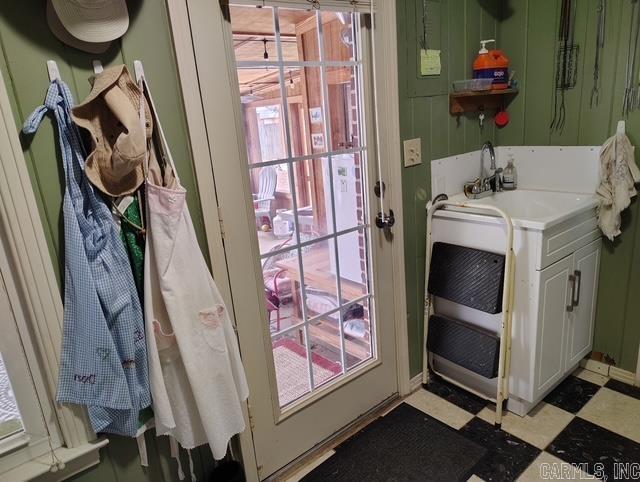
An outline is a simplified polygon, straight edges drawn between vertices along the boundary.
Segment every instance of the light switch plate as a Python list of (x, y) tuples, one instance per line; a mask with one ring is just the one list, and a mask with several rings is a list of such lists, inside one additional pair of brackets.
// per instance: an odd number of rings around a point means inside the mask
[(421, 155), (421, 138), (416, 138), (414, 139), (409, 139), (404, 141), (404, 166), (407, 167), (418, 165), (422, 162)]

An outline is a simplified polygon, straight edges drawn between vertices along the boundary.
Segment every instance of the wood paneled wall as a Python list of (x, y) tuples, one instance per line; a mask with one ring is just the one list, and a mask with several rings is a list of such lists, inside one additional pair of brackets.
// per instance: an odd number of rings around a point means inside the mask
[[(189, 192), (188, 201), (201, 246), (206, 248), (200, 203), (197, 192), (186, 123), (175, 63), (165, 4), (154, 0), (129, 0), (127, 4), (130, 12), (131, 22), (129, 30), (122, 40), (114, 43), (104, 55), (84, 54), (61, 44), (50, 32), (46, 24), (44, 0), (0, 1), (0, 70), (9, 90), (16, 121), (16, 129), (20, 129), (27, 116), (43, 102), (49, 82), (45, 62), (51, 58), (57, 62), (62, 77), (68, 84), (77, 102), (82, 101), (91, 88), (88, 79), (92, 72), (92, 59), (100, 59), (105, 67), (126, 62), (132, 72), (133, 59), (142, 60), (182, 181)], [(63, 171), (54, 129), (50, 120), (45, 120), (36, 135), (32, 139), (23, 138), (23, 147), (51, 254), (59, 281), (63, 266), (63, 238), (62, 217)], [(140, 464), (135, 440), (119, 437), (110, 437), (110, 444), (101, 451), (102, 463), (72, 479), (77, 481), (106, 482), (166, 482), (178, 480), (175, 463), (169, 456), (167, 438), (157, 439), (152, 432), (146, 436), (150, 466), (143, 470)], [(205, 447), (193, 451), (196, 474), (199, 480), (204, 480), (213, 465), (211, 452)], [(183, 467), (190, 467), (183, 451)]]
[[(550, 132), (549, 127), (552, 116), (554, 63), (560, 0), (504, 0), (504, 17), (499, 26), (500, 43), (511, 59), (511, 65), (521, 83), (521, 91), (510, 107), (512, 122), (497, 133), (497, 143), (504, 145), (600, 145), (615, 132), (617, 121), (622, 119), (622, 104), (630, 30), (631, 0), (607, 0), (607, 21), (601, 73), (600, 101), (597, 107), (590, 107), (597, 26), (597, 0), (581, 0), (577, 2), (575, 40), (580, 45), (577, 86), (566, 93), (566, 124), (562, 133)], [(623, 216), (623, 233), (613, 243), (605, 239), (601, 265), (594, 349), (606, 353), (623, 369), (635, 371), (640, 335), (640, 219), (639, 204), (637, 198)], [(627, 118), (627, 134), (634, 145), (640, 146), (640, 112), (634, 112)], [(640, 148), (636, 148), (636, 163), (640, 157)]]
[[(201, 210), (187, 133), (187, 127), (176, 68), (166, 9), (163, 2), (136, 0), (127, 2), (130, 14), (130, 28), (122, 39), (113, 43), (106, 53), (99, 55), (86, 54), (64, 45), (51, 34), (46, 23), (46, 2), (42, 0), (22, 0), (18, 2), (0, 2), (0, 44), (3, 54), (0, 58), (0, 70), (8, 86), (18, 129), (33, 110), (43, 103), (49, 81), (45, 61), (51, 59), (57, 62), (62, 78), (69, 86), (77, 104), (90, 92), (89, 77), (93, 75), (92, 59), (100, 59), (104, 67), (125, 63), (133, 76), (133, 60), (142, 60), (182, 182), (188, 191), (188, 202), (201, 246), (206, 248)], [(54, 128), (50, 121), (45, 121), (34, 137), (23, 139), (23, 147), (59, 283), (64, 261), (63, 232), (62, 221), (63, 171)]]
[[(566, 93), (566, 122), (563, 132), (550, 132), (549, 127), (552, 118), (555, 53), (560, 0), (430, 0), (426, 2), (431, 34), (429, 47), (442, 49), (442, 75), (435, 77), (420, 77), (418, 69), (418, 36), (422, 31), (422, 0), (397, 0), (401, 131), (401, 139), (422, 138), (423, 164), (403, 170), (406, 273), (411, 373), (415, 376), (421, 369), (421, 358), (425, 247), (425, 204), (431, 195), (429, 164), (432, 159), (480, 148), (483, 140), (495, 140), (498, 145), (600, 145), (613, 133), (621, 112), (630, 24), (631, 4), (630, 0), (607, 0), (608, 16), (601, 77), (600, 102), (596, 108), (590, 108), (596, 28), (596, 0), (577, 1), (576, 40), (580, 45), (577, 86)], [(638, 201), (634, 200), (623, 216), (623, 234), (612, 243), (605, 241), (602, 260), (594, 349), (609, 354), (621, 368), (634, 371), (640, 338), (640, 218)], [(509, 106), (511, 123), (503, 129), (494, 129), (492, 116), (488, 116), (484, 132), (480, 133), (476, 115), (456, 119), (448, 114), (448, 94), (453, 80), (469, 78), (480, 38), (497, 38), (497, 47), (505, 51), (520, 83), (520, 93)], [(640, 144), (640, 112), (635, 112), (627, 119), (627, 132), (634, 144)]]
[(440, 76), (420, 77), (418, 58), (420, 50), (418, 40), (422, 30), (422, 0), (397, 0), (397, 6), (401, 139), (421, 137), (422, 143), (422, 165), (403, 169), (403, 198), (405, 237), (405, 252), (410, 360), (411, 375), (421, 372), (421, 359), (426, 223), (426, 203), (431, 196), (430, 181), (430, 160), (481, 148), (483, 141), (494, 139), (495, 129), (491, 119), (487, 118), (482, 132), (476, 115), (450, 117), (448, 96), (452, 81), (471, 77), (471, 67), (480, 47), (479, 39), (497, 38), (500, 0), (426, 0), (428, 23), (427, 48), (441, 50), (442, 71)]

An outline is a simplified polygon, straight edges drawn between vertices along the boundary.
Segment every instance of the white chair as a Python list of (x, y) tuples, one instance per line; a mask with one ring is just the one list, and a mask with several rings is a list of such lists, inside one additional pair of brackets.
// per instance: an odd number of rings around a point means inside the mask
[(262, 225), (264, 216), (268, 218), (270, 226), (272, 226), (272, 214), (271, 206), (272, 202), (275, 198), (275, 193), (277, 181), (277, 173), (275, 168), (271, 166), (268, 166), (260, 169), (258, 192), (253, 194), (253, 200), (257, 225)]

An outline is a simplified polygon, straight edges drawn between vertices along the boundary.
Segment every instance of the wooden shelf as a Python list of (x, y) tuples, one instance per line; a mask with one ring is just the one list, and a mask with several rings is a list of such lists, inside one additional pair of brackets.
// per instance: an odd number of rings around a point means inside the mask
[(513, 89), (509, 89), (482, 91), (477, 91), (455, 92), (449, 94), (450, 104), (450, 113), (453, 115), (459, 115), (468, 112), (477, 112), (497, 109), (504, 106), (514, 96), (518, 94), (518, 89)]

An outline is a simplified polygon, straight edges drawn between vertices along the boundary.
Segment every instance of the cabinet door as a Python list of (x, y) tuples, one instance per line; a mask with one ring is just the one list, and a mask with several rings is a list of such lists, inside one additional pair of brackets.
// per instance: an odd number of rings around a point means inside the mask
[(543, 391), (562, 377), (565, 372), (565, 362), (567, 306), (570, 302), (569, 277), (573, 270), (573, 256), (571, 255), (540, 271), (540, 299), (538, 309), (538, 343), (536, 361), (537, 365), (536, 370), (535, 390), (536, 394)]
[(598, 240), (574, 252), (574, 275), (576, 279), (575, 295), (573, 312), (568, 318), (568, 344), (566, 369), (569, 369), (577, 364), (592, 348), (594, 325), (596, 310), (597, 284), (599, 269), (601, 242)]

